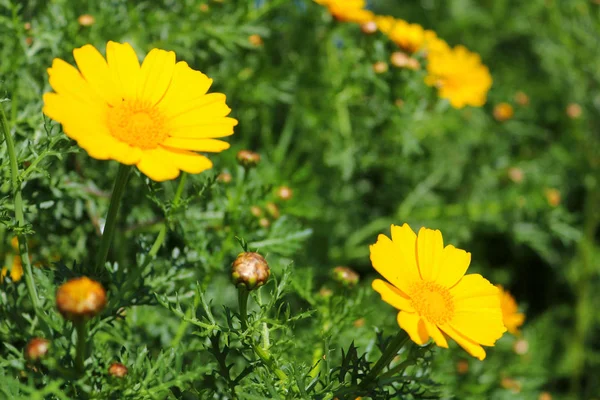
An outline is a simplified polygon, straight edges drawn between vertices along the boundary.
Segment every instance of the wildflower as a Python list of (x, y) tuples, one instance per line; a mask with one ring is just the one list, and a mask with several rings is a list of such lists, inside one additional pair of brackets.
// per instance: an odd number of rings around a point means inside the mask
[(401, 48), (409, 53), (413, 53), (422, 50), (427, 51), (432, 43), (436, 48), (440, 43), (436, 42), (437, 37), (436, 33), (430, 30), (425, 30), (421, 25), (412, 23), (389, 16), (384, 16), (376, 18), (377, 25), (380, 31)]
[(342, 266), (338, 266), (333, 269), (332, 273), (334, 280), (343, 285), (349, 287), (355, 286), (359, 281), (359, 275), (355, 271), (350, 268)]
[(270, 269), (265, 259), (260, 254), (253, 252), (246, 252), (238, 255), (238, 256), (232, 265), (232, 277), (233, 281), (236, 286), (245, 286), (247, 290), (252, 290), (265, 284), (270, 276)]
[(127, 367), (121, 363), (115, 362), (109, 366), (108, 371), (109, 375), (113, 377), (119, 378), (123, 378), (127, 375), (128, 371)]
[(256, 47), (263, 45), (263, 41), (260, 35), (256, 34), (253, 34), (248, 37), (250, 44)]
[[(12, 265), (10, 269), (10, 277), (12, 282), (16, 282), (20, 281), (24, 273), (23, 270), (21, 258), (17, 253), (12, 256)], [(0, 273), (0, 281), (1, 283), (8, 274), (8, 267), (3, 267)]]
[(568, 116), (572, 119), (578, 119), (582, 114), (582, 109), (580, 105), (575, 103), (572, 103), (567, 106), (566, 112)]
[(285, 186), (282, 186), (277, 189), (277, 194), (278, 198), (284, 201), (290, 200), (293, 196), (293, 192), (289, 187)]
[(462, 46), (457, 46), (450, 50), (433, 52), (428, 55), (428, 74), (424, 81), (429, 85), (438, 87), (438, 96), (449, 100), (451, 105), (455, 108), (462, 108), (468, 105), (478, 107), (485, 105), (488, 92), (492, 84), (492, 79), (487, 67), (482, 64), (479, 55), (471, 52)]
[(82, 277), (69, 280), (58, 288), (56, 295), (56, 300), (57, 308), (64, 318), (73, 321), (83, 320), (93, 317), (102, 311), (106, 303), (106, 293), (101, 284), (86, 277)]
[(554, 188), (549, 188), (545, 190), (545, 195), (549, 205), (553, 207), (557, 207), (561, 202), (561, 195), (560, 191)]
[(518, 306), (513, 296), (507, 291), (505, 291), (501, 285), (495, 285), (499, 288), (500, 303), (502, 311), (504, 325), (510, 333), (515, 335), (519, 333), (518, 328), (524, 323), (525, 317), (524, 313), (518, 313)]
[(514, 98), (518, 105), (525, 106), (529, 104), (529, 97), (524, 92), (520, 91), (519, 91), (516, 93)]
[(384, 235), (379, 235), (377, 242), (370, 247), (372, 266), (390, 283), (377, 279), (373, 283), (373, 289), (379, 293), (384, 301), (400, 310), (397, 316), (398, 325), (406, 331), (414, 342), (421, 345), (426, 343), (431, 336), (439, 347), (448, 348), (446, 336), (452, 338), (470, 354), (482, 360), (487, 356), (481, 345), (493, 346), (495, 342), (506, 330), (502, 323), (502, 314), (497, 288), (479, 274), (464, 275), (468, 268), (471, 258), (470, 253), (450, 245), (444, 247), (441, 231), (421, 228), (417, 236), (408, 225), (404, 223), (403, 227), (391, 225), (391, 239)]
[(366, 0), (313, 0), (317, 3), (328, 8), (331, 15), (339, 21), (344, 22), (350, 22), (362, 24), (367, 23), (374, 20), (375, 16), (371, 11), (364, 9), (366, 5)]
[(508, 169), (508, 175), (509, 179), (515, 183), (521, 183), (524, 179), (524, 173), (522, 169), (517, 167), (512, 167)]
[(249, 150), (242, 150), (237, 153), (236, 157), (238, 164), (246, 168), (251, 168), (256, 166), (259, 164), (261, 157), (259, 153), (253, 152)]
[(388, 71), (388, 64), (382, 61), (378, 61), (372, 65), (373, 71), (378, 74), (382, 74)]
[(78, 22), (81, 26), (86, 27), (92, 26), (95, 22), (95, 19), (92, 15), (88, 14), (84, 14), (78, 17)]
[(47, 340), (42, 338), (32, 338), (28, 343), (25, 349), (25, 356), (27, 360), (34, 362), (39, 360), (45, 357), (48, 352), (51, 343)]
[(213, 139), (231, 135), (237, 120), (225, 117), (231, 112), (225, 103), (225, 95), (218, 93), (205, 94), (213, 82), (206, 75), (192, 69), (184, 62), (175, 62), (175, 53), (154, 48), (147, 56), (141, 66), (133, 49), (128, 43), (122, 44), (109, 41), (107, 45), (107, 60), (90, 44), (72, 51), (79, 70), (60, 59), (54, 59), (52, 66), (48, 71), (50, 84), (55, 91), (44, 95), (44, 113), (63, 125), (63, 130), (94, 158), (105, 160), (112, 159), (128, 165), (137, 165), (138, 169), (152, 180), (162, 181), (176, 178), (180, 172), (199, 173), (212, 167), (212, 163), (205, 157), (194, 152), (219, 152), (228, 148), (228, 143)]
[(514, 114), (514, 112), (513, 107), (509, 104), (504, 102), (497, 104), (494, 108), (493, 112), (494, 118), (498, 121), (503, 122), (508, 120), (512, 118)]

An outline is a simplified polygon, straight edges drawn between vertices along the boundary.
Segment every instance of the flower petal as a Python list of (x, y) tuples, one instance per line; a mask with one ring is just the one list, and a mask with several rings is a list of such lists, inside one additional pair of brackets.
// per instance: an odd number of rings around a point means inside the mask
[(420, 345), (424, 345), (429, 339), (429, 336), (425, 327), (424, 323), (419, 316), (415, 313), (409, 313), (402, 311), (400, 311), (397, 316), (397, 321), (400, 327), (408, 333), (411, 339), (414, 342)]
[(482, 346), (465, 337), (450, 326), (446, 325), (440, 327), (444, 333), (445, 333), (454, 340), (465, 350), (471, 355), (481, 360), (485, 359), (486, 353)]
[(162, 144), (163, 146), (171, 148), (186, 150), (198, 151), (205, 152), (220, 152), (229, 148), (230, 144), (226, 142), (220, 140), (208, 139), (189, 139), (169, 137)]
[(445, 348), (448, 348), (448, 344), (446, 339), (443, 334), (436, 325), (433, 324), (425, 320), (423, 320), (428, 335), (432, 337), (437, 346)]
[(91, 126), (102, 125), (108, 109), (108, 105), (104, 103), (95, 107), (88, 104), (68, 95), (62, 95), (55, 93), (44, 93), (43, 98), (44, 104), (43, 113), (52, 119), (61, 123), (64, 131), (71, 138), (76, 139), (83, 135), (92, 135), (96, 133), (88, 128)]
[(193, 126), (188, 126), (170, 130), (169, 133), (171, 137), (196, 139), (205, 138), (216, 138), (228, 136), (234, 134), (233, 127), (237, 125), (238, 121), (232, 118), (222, 118), (216, 121), (209, 121)]
[(107, 103), (99, 96), (89, 83), (85, 81), (79, 71), (71, 65), (60, 59), (54, 59), (52, 67), (48, 69), (49, 79), (49, 83), (56, 93), (75, 99), (82, 103), (95, 107), (101, 107)]
[(111, 72), (105, 59), (95, 47), (88, 44), (73, 51), (74, 58), (81, 73), (85, 79), (96, 93), (97, 92), (108, 104), (115, 105), (122, 101), (121, 96), (114, 83)]
[(179, 175), (180, 171), (171, 161), (168, 157), (165, 156), (165, 151), (159, 147), (155, 149), (143, 151), (141, 160), (137, 165), (138, 169), (152, 180), (159, 182), (174, 179)]
[[(98, 135), (90, 136), (82, 136), (78, 137), (77, 142), (79, 146), (86, 150), (91, 157), (104, 160), (109, 159), (115, 160), (123, 164), (130, 165), (137, 164), (141, 159), (143, 155), (143, 151), (139, 148), (130, 146), (126, 143), (120, 141), (109, 135)], [(96, 131), (100, 131), (102, 128), (96, 126)]]
[(173, 76), (175, 65), (175, 53), (171, 51), (167, 51), (153, 48), (143, 61), (140, 71), (139, 79), (137, 85), (137, 98), (154, 106), (162, 99), (171, 83)]
[(183, 150), (173, 149), (158, 148), (162, 155), (178, 168), (183, 171), (193, 174), (197, 174), (206, 170), (212, 168), (213, 164), (209, 159), (204, 156), (191, 152)]
[(166, 116), (170, 116), (179, 114), (187, 110), (188, 105), (198, 98), (203, 97), (207, 92), (213, 81), (204, 74), (189, 67), (186, 62), (179, 62), (175, 64), (171, 83), (162, 99), (159, 103), (159, 106)]
[(470, 264), (471, 258), (471, 253), (458, 249), (451, 245), (449, 245), (444, 248), (442, 257), (441, 266), (437, 280), (440, 285), (447, 287), (452, 287), (464, 276)]
[(443, 240), (441, 232), (438, 230), (434, 230), (422, 227), (419, 231), (417, 241), (417, 262), (422, 279), (426, 281), (436, 281), (439, 274), (442, 260), (443, 250)]
[[(380, 234), (376, 243), (370, 246), (370, 257), (373, 267), (385, 278), (393, 285), (400, 289), (403, 293), (409, 293), (410, 286), (416, 279), (420, 279), (414, 262), (410, 262), (411, 258), (404, 256), (402, 249), (408, 245), (404, 242), (394, 242), (384, 235)], [(414, 260), (414, 251), (412, 258)]]
[(382, 280), (377, 279), (372, 282), (372, 288), (381, 295), (382, 300), (396, 308), (403, 311), (411, 312), (415, 311), (410, 302), (408, 296), (395, 287)]
[(203, 124), (204, 123), (214, 121), (219, 121), (230, 113), (231, 109), (226, 104), (226, 95), (219, 93), (211, 93), (195, 100), (195, 101), (191, 103), (179, 114), (170, 116), (170, 126), (174, 129), (179, 129)]
[(106, 49), (108, 65), (112, 75), (114, 82), (118, 85), (122, 99), (128, 100), (132, 100), (136, 98), (137, 85), (140, 71), (140, 65), (136, 54), (130, 44), (126, 43), (123, 44), (109, 41)]

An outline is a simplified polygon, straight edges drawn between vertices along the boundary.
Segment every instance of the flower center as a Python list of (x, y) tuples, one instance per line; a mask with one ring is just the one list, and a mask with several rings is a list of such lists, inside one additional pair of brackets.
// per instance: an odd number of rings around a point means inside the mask
[(136, 147), (143, 149), (154, 149), (168, 137), (168, 133), (165, 127), (165, 118), (157, 109), (139, 101), (135, 101), (124, 100), (118, 105), (109, 109), (108, 116), (108, 125), (111, 135), (117, 139), (130, 145)]
[(419, 315), (425, 318), (430, 322), (436, 325), (441, 325), (449, 321), (454, 316), (454, 301), (448, 289), (440, 285), (433, 282), (419, 282), (412, 285), (410, 294), (412, 305)]

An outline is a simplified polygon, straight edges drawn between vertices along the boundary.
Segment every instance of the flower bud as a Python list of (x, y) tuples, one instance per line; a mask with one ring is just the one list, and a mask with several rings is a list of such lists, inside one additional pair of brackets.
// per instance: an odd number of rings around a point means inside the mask
[(106, 304), (106, 293), (101, 284), (86, 277), (82, 277), (69, 280), (58, 288), (56, 295), (56, 304), (59, 311), (65, 319), (73, 321), (79, 321), (94, 317), (102, 311)]
[(546, 392), (541, 392), (539, 395), (538, 400), (552, 400), (552, 395), (550, 393)]
[(113, 376), (111, 377), (121, 378), (125, 377), (127, 375), (128, 371), (127, 367), (121, 363), (115, 362), (109, 366), (108, 371), (109, 375)]
[(260, 254), (253, 252), (245, 252), (238, 255), (238, 256), (232, 265), (232, 278), (235, 285), (239, 287), (244, 286), (248, 290), (252, 290), (265, 284), (270, 276), (270, 269), (265, 259)]
[(277, 189), (277, 195), (279, 199), (286, 201), (291, 199), (293, 195), (293, 194), (292, 190), (288, 187), (286, 186), (282, 186)]
[(561, 202), (561, 195), (560, 191), (554, 188), (550, 188), (545, 190), (545, 195), (549, 205), (553, 207), (557, 207)]
[(361, 31), (365, 34), (369, 34), (367, 35), (373, 34), (378, 30), (377, 25), (375, 21), (368, 21), (370, 22), (363, 23), (360, 27)]
[(572, 119), (576, 119), (580, 117), (582, 114), (582, 109), (580, 105), (575, 103), (570, 103), (572, 104), (569, 104), (566, 110), (567, 115)]
[(87, 27), (91, 26), (95, 23), (95, 19), (92, 15), (88, 14), (82, 14), (78, 19), (78, 23), (82, 26)]
[(521, 355), (526, 355), (529, 349), (529, 344), (527, 340), (523, 339), (519, 339), (514, 343), (513, 348), (513, 350), (516, 354)]
[(333, 276), (334, 280), (340, 283), (344, 286), (349, 287), (355, 286), (359, 281), (359, 275), (355, 271), (348, 267), (338, 266), (333, 269)]
[(388, 71), (388, 65), (387, 63), (382, 61), (378, 61), (372, 65), (373, 71), (378, 74), (382, 74)]
[(502, 122), (506, 121), (512, 118), (514, 114), (514, 112), (513, 108), (510, 104), (506, 103), (498, 103), (494, 108), (493, 113), (494, 117), (497, 121)]
[(269, 204), (268, 202), (265, 206), (267, 212), (271, 217), (275, 219), (279, 218), (280, 214), (279, 209), (276, 204), (275, 204), (271, 202)]
[(260, 35), (256, 34), (253, 34), (248, 37), (250, 44), (256, 47), (263, 45), (263, 41)]
[(262, 209), (260, 207), (256, 206), (251, 206), (250, 209), (251, 214), (256, 217), (261, 217), (263, 213)]
[(459, 360), (456, 365), (456, 370), (458, 374), (462, 375), (466, 374), (469, 370), (469, 365), (468, 361), (463, 359), (464, 360)]
[(199, 8), (200, 11), (205, 13), (209, 11), (210, 9), (209, 5), (205, 3), (204, 3), (200, 5)]
[(270, 225), (271, 224), (268, 218), (262, 217), (264, 218), (260, 218), (258, 224), (259, 222), (259, 226), (263, 228), (268, 228)]
[(226, 183), (230, 183), (232, 181), (232, 177), (230, 173), (226, 172), (222, 172), (216, 178), (218, 182)]
[(515, 95), (515, 100), (517, 103), (518, 104), (522, 106), (526, 106), (528, 105), (530, 100), (529, 99), (528, 95), (521, 91), (518, 91)]
[(519, 183), (523, 182), (524, 178), (524, 173), (522, 169), (517, 167), (512, 167), (508, 169), (508, 175), (509, 179), (515, 183)]
[(34, 362), (44, 358), (47, 354), (51, 343), (47, 340), (42, 338), (32, 338), (28, 343), (25, 349), (25, 356), (27, 360)]
[(405, 53), (400, 51), (397, 51), (392, 53), (390, 57), (390, 61), (392, 65), (398, 68), (405, 68), (413, 70), (417, 70), (420, 69), (420, 63), (416, 59), (409, 56)]
[(24, 30), (28, 31), (31, 30), (32, 26), (30, 22), (25, 22), (24, 25)]
[(238, 152), (236, 157), (239, 165), (243, 166), (245, 168), (251, 168), (257, 166), (259, 163), (261, 158), (259, 154), (255, 152), (248, 150), (242, 150)]

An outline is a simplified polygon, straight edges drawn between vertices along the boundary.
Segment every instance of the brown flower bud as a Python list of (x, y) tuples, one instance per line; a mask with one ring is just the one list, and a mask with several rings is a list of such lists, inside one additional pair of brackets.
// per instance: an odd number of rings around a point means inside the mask
[(244, 286), (248, 290), (252, 290), (265, 284), (270, 276), (270, 269), (265, 259), (260, 254), (253, 252), (245, 252), (238, 255), (238, 256), (232, 265), (232, 278), (235, 285), (239, 287)]
[(232, 181), (232, 177), (230, 173), (226, 172), (222, 172), (216, 178), (218, 182), (226, 183), (230, 183)]
[(286, 201), (291, 199), (293, 195), (293, 194), (292, 190), (288, 187), (286, 186), (282, 186), (277, 189), (277, 195), (279, 199)]
[(515, 100), (517, 103), (518, 104), (522, 106), (527, 106), (529, 103), (529, 97), (524, 92), (520, 91), (518, 91), (515, 95)]
[(366, 34), (373, 34), (378, 30), (377, 25), (375, 21), (370, 21), (365, 23), (360, 26), (361, 31)]
[(199, 6), (199, 10), (202, 12), (208, 12), (210, 8), (208, 4), (204, 3)]
[(508, 171), (508, 176), (510, 180), (516, 183), (521, 183), (524, 179), (524, 173), (522, 169), (517, 167), (510, 167)]
[(50, 343), (48, 340), (41, 338), (32, 338), (28, 343), (25, 350), (25, 356), (27, 360), (34, 362), (39, 360), (45, 357), (49, 351)]
[(261, 208), (257, 206), (251, 206), (250, 209), (251, 214), (255, 216), (255, 217), (259, 217), (262, 216), (263, 212)]
[(514, 393), (519, 393), (521, 390), (521, 383), (513, 379), (508, 377), (504, 377), (501, 381), (501, 386), (505, 389), (509, 390)]
[(372, 65), (373, 71), (378, 74), (382, 74), (388, 71), (388, 67), (389, 68), (387, 63), (382, 61), (378, 61)]
[(248, 39), (250, 43), (251, 44), (256, 47), (263, 45), (263, 40), (260, 35), (257, 34), (253, 34), (249, 36)]
[(400, 51), (397, 51), (392, 53), (390, 57), (390, 61), (392, 65), (398, 68), (405, 68), (413, 70), (417, 70), (420, 69), (420, 63), (416, 59), (411, 57), (405, 53)]
[(572, 119), (576, 119), (580, 117), (582, 114), (582, 109), (580, 105), (575, 103), (570, 103), (572, 104), (569, 104), (566, 110), (567, 115)]
[(259, 163), (261, 158), (259, 154), (255, 152), (248, 150), (242, 150), (238, 152), (236, 157), (239, 165), (243, 166), (245, 168), (251, 168), (257, 166)]
[(325, 299), (326, 299), (332, 296), (333, 295), (333, 291), (330, 289), (326, 287), (322, 287), (318, 293), (319, 296)]
[(497, 121), (502, 122), (506, 121), (512, 118), (514, 114), (514, 112), (513, 108), (510, 104), (506, 103), (498, 103), (494, 108), (493, 113), (494, 117)]
[(524, 355), (528, 352), (529, 348), (529, 344), (527, 340), (523, 339), (519, 339), (514, 343), (513, 348), (514, 352), (519, 355)]
[(557, 207), (561, 202), (561, 195), (560, 191), (554, 188), (550, 188), (545, 190), (545, 195), (547, 199), (549, 205), (553, 207)]
[(78, 19), (78, 23), (82, 26), (87, 27), (91, 26), (95, 23), (95, 19), (92, 15), (86, 14), (82, 14)]
[(82, 277), (69, 280), (58, 288), (56, 295), (56, 304), (59, 311), (65, 319), (73, 321), (79, 321), (94, 317), (102, 311), (106, 304), (106, 293), (101, 284), (86, 277)]
[(27, 31), (31, 30), (32, 26), (30, 22), (25, 22), (24, 25), (24, 29)]
[(538, 400), (552, 400), (552, 395), (550, 393), (546, 392), (541, 392), (538, 397)]
[(108, 371), (109, 375), (113, 376), (111, 377), (121, 378), (125, 377), (127, 375), (128, 371), (127, 367), (121, 363), (115, 362), (109, 366)]
[(271, 223), (268, 218), (263, 218), (265, 217), (261, 218), (260, 217), (258, 224), (259, 222), (259, 226), (261, 226), (263, 228), (267, 228), (269, 227)]
[(365, 318), (359, 318), (353, 322), (353, 326), (357, 328), (360, 328), (364, 326), (366, 321)]
[(468, 361), (463, 359), (464, 360), (459, 360), (456, 365), (456, 370), (458, 374), (462, 375), (466, 374), (469, 370), (469, 363)]
[(350, 287), (355, 286), (359, 281), (359, 275), (355, 271), (348, 267), (338, 266), (333, 269), (333, 276), (334, 280), (340, 283), (345, 286)]
[(279, 218), (280, 214), (279, 209), (276, 204), (275, 204), (271, 202), (269, 204), (268, 202), (265, 206), (267, 212), (271, 217), (275, 219)]

